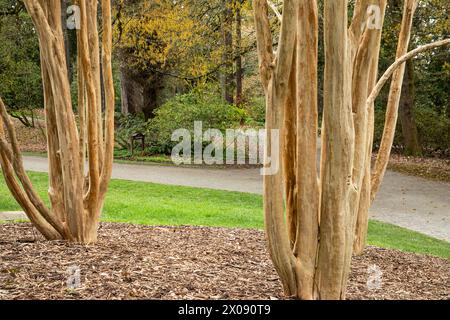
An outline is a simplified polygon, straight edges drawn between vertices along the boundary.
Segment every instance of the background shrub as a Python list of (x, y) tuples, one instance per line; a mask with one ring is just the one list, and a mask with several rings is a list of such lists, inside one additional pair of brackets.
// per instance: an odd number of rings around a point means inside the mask
[(154, 118), (147, 123), (147, 135), (150, 139), (153, 151), (161, 153), (170, 154), (172, 149), (179, 142), (172, 142), (171, 139), (173, 132), (178, 129), (185, 129), (190, 130), (193, 135), (194, 121), (203, 121), (203, 131), (210, 129), (218, 129), (224, 132), (227, 128), (237, 128), (246, 117), (246, 112), (242, 109), (227, 103), (223, 100), (217, 89), (211, 86), (196, 88), (196, 89), (186, 94), (176, 96), (168, 101), (156, 110)]
[(116, 143), (119, 148), (123, 150), (127, 150), (131, 148), (131, 137), (137, 133), (146, 134), (147, 128), (147, 123), (145, 120), (144, 115), (123, 115), (116, 112), (116, 133), (115, 131), (116, 139)]

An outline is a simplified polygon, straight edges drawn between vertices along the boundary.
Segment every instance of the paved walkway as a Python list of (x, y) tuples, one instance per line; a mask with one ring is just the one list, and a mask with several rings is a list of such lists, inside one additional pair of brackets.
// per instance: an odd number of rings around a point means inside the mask
[[(371, 218), (390, 223), (423, 233), (438, 238), (450, 241), (450, 184), (430, 181), (421, 178), (408, 176), (393, 172), (388, 172), (385, 179), (379, 195), (371, 210)], [(113, 178), (118, 179), (149, 182), (172, 185), (177, 185), (262, 194), (262, 178), (259, 173), (259, 169), (226, 169), (192, 168), (151, 165), (114, 164), (113, 173)], [(25, 157), (25, 166), (28, 171), (47, 172), (48, 168), (47, 159), (38, 157)]]

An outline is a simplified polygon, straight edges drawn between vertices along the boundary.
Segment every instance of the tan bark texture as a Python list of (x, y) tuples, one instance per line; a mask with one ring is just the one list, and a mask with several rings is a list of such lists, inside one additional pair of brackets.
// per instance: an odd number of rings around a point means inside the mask
[[(0, 160), (6, 182), (13, 195), (38, 230), (49, 240), (62, 239), (79, 243), (88, 244), (97, 242), (98, 223), (112, 169), (114, 138), (114, 92), (111, 61), (112, 40), (111, 7), (109, 0), (101, 0), (101, 15), (102, 27), (101, 52), (99, 34), (97, 30), (97, 5), (90, 1), (82, 0), (74, 2), (80, 9), (80, 28), (77, 32), (78, 56), (78, 109), (79, 119), (77, 123), (71, 102), (70, 85), (67, 75), (67, 65), (62, 24), (67, 22), (61, 18), (61, 2), (56, 0), (25, 0), (24, 4), (34, 23), (39, 40), (41, 55), (41, 66), (44, 92), (49, 164), (49, 197), (51, 205), (48, 209), (34, 189), (24, 169), (23, 164), (14, 129), (4, 103), (0, 100), (1, 119), (6, 131), (0, 132)], [(105, 120), (103, 120), (101, 101), (102, 89), (104, 87), (105, 101)], [(87, 159), (87, 178), (85, 178), (85, 163)], [(101, 77), (105, 84), (99, 85)], [(103, 69), (103, 78), (99, 75)]]
[[(348, 21), (348, 0), (324, 0), (324, 40), (325, 56), (323, 116), (321, 135), (322, 143), (321, 163), (317, 169), (318, 109), (318, 6), (316, 0), (284, 0), (281, 15), (271, 2), (266, 0), (253, 0), (261, 78), (266, 95), (267, 109), (266, 166), (272, 165), (275, 158), (280, 157), (280, 170), (264, 176), (264, 204), (266, 232), (270, 254), (287, 295), (300, 299), (345, 299), (352, 255), (363, 252), (366, 243), (369, 208), (384, 173), (386, 160), (389, 156), (403, 79), (403, 66), (405, 62), (421, 52), (446, 44), (447, 40), (421, 47), (407, 54), (413, 16), (418, 0), (405, 0), (402, 27), (400, 31), (397, 60), (378, 81), (378, 68), (383, 24), (388, 0), (356, 0), (352, 21)], [(393, 74), (383, 147), (372, 177), (371, 161), (374, 125), (374, 102), (384, 84)], [(273, 37), (269, 16), (271, 8), (282, 24), (280, 35)], [(274, 130), (280, 132), (278, 140), (271, 134)]]

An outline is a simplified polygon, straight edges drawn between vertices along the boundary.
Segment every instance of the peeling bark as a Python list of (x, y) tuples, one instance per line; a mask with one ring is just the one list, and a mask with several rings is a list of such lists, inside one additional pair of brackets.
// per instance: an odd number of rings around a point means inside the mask
[[(261, 81), (265, 90), (267, 105), (267, 117), (266, 160), (274, 156), (275, 144), (280, 145), (281, 168), (279, 172), (264, 177), (264, 199), (265, 221), (269, 252), (287, 295), (302, 299), (345, 299), (352, 254), (362, 252), (366, 242), (369, 207), (382, 178), (385, 157), (389, 157), (390, 144), (387, 143), (375, 171), (375, 179), (371, 179), (371, 163), (374, 129), (374, 102), (384, 84), (395, 73), (392, 87), (385, 139), (389, 143), (393, 121), (398, 108), (399, 93), (397, 88), (401, 88), (404, 62), (421, 52), (445, 44), (450, 40), (446, 40), (419, 48), (405, 55), (410, 35), (411, 23), (417, 0), (406, 0), (397, 60), (378, 81), (378, 67), (382, 30), (366, 23), (369, 5), (378, 5), (381, 16), (377, 18), (383, 23), (387, 0), (357, 0), (353, 17), (348, 29), (347, 0), (324, 0), (325, 73), (324, 78), (324, 111), (322, 127), (322, 152), (319, 173), (317, 169), (318, 105), (317, 97), (318, 79), (318, 24), (317, 0), (284, 1), (283, 14), (278, 14), (282, 25), (277, 52), (273, 51), (271, 30), (268, 14), (270, 3), (265, 0), (253, 0)], [(271, 138), (270, 130), (278, 130), (282, 133), (279, 142)]]
[[(103, 29), (101, 58), (97, 25), (97, 4), (83, 0), (77, 1), (81, 12), (80, 29), (77, 33), (78, 55), (78, 110), (81, 123), (77, 126), (72, 108), (69, 79), (67, 75), (67, 61), (64, 36), (62, 31), (61, 4), (60, 0), (25, 0), (24, 4), (32, 19), (39, 37), (47, 130), (49, 166), (49, 195), (51, 207), (47, 208), (34, 189), (24, 169), (13, 126), (6, 112), (6, 108), (0, 99), (0, 108), (2, 121), (7, 131), (0, 134), (0, 159), (6, 182), (13, 195), (38, 230), (49, 240), (62, 239), (85, 244), (94, 243), (97, 239), (97, 227), (112, 168), (114, 140), (114, 93), (111, 62), (112, 35), (111, 24), (111, 9), (109, 0), (102, 0), (102, 13)], [(105, 94), (106, 120), (102, 121), (102, 109), (100, 75), (102, 68)], [(85, 181), (84, 164), (86, 157), (88, 161), (88, 180)], [(8, 135), (9, 145), (4, 134)], [(99, 67), (102, 60), (103, 68)]]

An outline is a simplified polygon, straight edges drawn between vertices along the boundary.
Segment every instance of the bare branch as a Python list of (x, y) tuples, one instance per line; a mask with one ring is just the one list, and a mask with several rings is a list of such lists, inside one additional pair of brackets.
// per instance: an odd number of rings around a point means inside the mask
[[(446, 39), (419, 47), (413, 50), (396, 60), (396, 62), (389, 67), (380, 79), (368, 99), (365, 107), (368, 109), (372, 107), (381, 90), (394, 73), (408, 60), (413, 58), (421, 53), (441, 46), (450, 45), (450, 39)], [(385, 153), (382, 149), (379, 153), (372, 178), (372, 189), (371, 200), (373, 201), (379, 189), (382, 180), (386, 171), (389, 156), (391, 152)], [(386, 129), (390, 129), (388, 133), (393, 136), (395, 132), (395, 123)], [(398, 113), (398, 107), (394, 110)], [(391, 140), (389, 144), (393, 144)], [(391, 151), (389, 147), (387, 151)]]
[(426, 51), (434, 49), (438, 47), (445, 46), (450, 44), (450, 39), (446, 39), (438, 41), (425, 45), (421, 46), (409, 52), (398, 59), (388, 68), (380, 79), (370, 95), (367, 100), (366, 108), (370, 108), (373, 104), (384, 86), (396, 70), (403, 64), (408, 60), (413, 58), (422, 53)]

